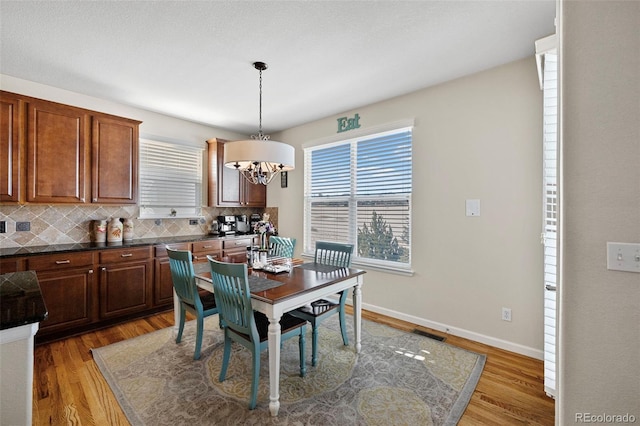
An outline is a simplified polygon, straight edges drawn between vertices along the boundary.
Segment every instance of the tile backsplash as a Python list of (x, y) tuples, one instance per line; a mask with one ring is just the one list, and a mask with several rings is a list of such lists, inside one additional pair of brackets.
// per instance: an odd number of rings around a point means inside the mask
[[(7, 248), (56, 244), (66, 244), (90, 242), (92, 237), (91, 231), (93, 220), (108, 219), (115, 217), (133, 219), (135, 238), (152, 238), (174, 236), (208, 234), (211, 222), (219, 215), (231, 215), (263, 213), (262, 209), (228, 208), (202, 208), (202, 216), (197, 225), (189, 225), (189, 219), (165, 218), (159, 221), (155, 219), (138, 219), (139, 210), (137, 205), (126, 206), (90, 205), (42, 205), (31, 204), (27, 205), (0, 205), (0, 221), (6, 221), (6, 233), (0, 234), (0, 247)], [(270, 214), (270, 218), (277, 229), (278, 208), (268, 206), (264, 211)], [(30, 222), (29, 231), (16, 231), (16, 222)]]

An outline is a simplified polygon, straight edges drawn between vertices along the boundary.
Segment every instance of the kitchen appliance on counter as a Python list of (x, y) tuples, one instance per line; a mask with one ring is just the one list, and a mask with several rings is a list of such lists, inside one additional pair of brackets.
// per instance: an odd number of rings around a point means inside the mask
[(248, 215), (236, 215), (236, 233), (241, 235), (252, 234), (253, 234), (253, 230), (250, 226), (247, 216)]
[(211, 228), (210, 234), (219, 235), (219, 236), (234, 235), (236, 234), (236, 217), (232, 215), (225, 215), (221, 216), (217, 216), (217, 220), (212, 223)]

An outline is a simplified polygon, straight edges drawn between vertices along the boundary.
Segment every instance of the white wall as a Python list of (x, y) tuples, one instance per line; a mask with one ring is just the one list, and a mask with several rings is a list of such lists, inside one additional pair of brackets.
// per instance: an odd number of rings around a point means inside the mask
[(569, 1), (561, 3), (559, 16), (562, 126), (561, 138), (564, 158), (564, 223), (563, 280), (560, 289), (560, 321), (559, 398), (557, 424), (583, 423), (575, 415), (583, 413), (598, 415), (635, 415), (635, 423), (640, 422), (640, 274), (606, 270), (606, 241), (640, 242), (640, 2), (612, 1)]
[[(542, 94), (539, 88), (535, 62), (532, 57), (484, 72), (287, 130), (271, 137), (296, 146), (296, 169), (289, 174), (289, 187), (282, 190), (278, 184), (269, 186), (268, 203), (279, 207), (280, 234), (298, 238), (297, 252), (301, 251), (303, 235), (303, 155), (301, 144), (337, 135), (337, 117), (359, 114), (362, 129), (400, 120), (415, 118), (414, 141), (414, 173), (412, 249), (414, 275), (409, 277), (371, 271), (366, 274), (363, 294), (366, 308), (443, 330), (448, 327), (453, 333), (540, 358), (543, 346), (541, 224), (541, 198)], [(465, 217), (465, 201), (469, 198), (480, 198), (481, 217)], [(501, 321), (501, 307), (512, 308), (513, 322)]]

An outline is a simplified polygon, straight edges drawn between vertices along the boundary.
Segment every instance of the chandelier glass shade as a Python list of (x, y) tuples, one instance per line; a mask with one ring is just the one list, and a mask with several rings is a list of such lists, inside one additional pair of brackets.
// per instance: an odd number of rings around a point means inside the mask
[(251, 139), (228, 142), (224, 144), (224, 166), (238, 170), (246, 180), (253, 184), (267, 185), (280, 172), (293, 170), (295, 166), (295, 149), (290, 145), (280, 142), (270, 140), (269, 136), (262, 134), (262, 71), (268, 67), (262, 62), (254, 62), (254, 67), (260, 71), (260, 105), (259, 109), (260, 121), (258, 135), (253, 135)]

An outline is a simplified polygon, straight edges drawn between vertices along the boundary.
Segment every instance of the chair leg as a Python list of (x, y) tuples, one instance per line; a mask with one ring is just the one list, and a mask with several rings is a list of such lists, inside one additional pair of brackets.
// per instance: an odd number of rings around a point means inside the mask
[(344, 307), (340, 307), (339, 312), (339, 319), (342, 337), (345, 346), (349, 345), (348, 340), (346, 322)]
[(186, 312), (182, 304), (180, 304), (180, 308), (179, 317), (180, 317), (179, 324), (179, 328), (178, 333), (176, 339), (176, 343), (180, 343), (184, 329), (185, 322), (186, 316)]
[(196, 342), (194, 356), (194, 360), (196, 360), (200, 359), (202, 342), (203, 334), (203, 317), (202, 315), (198, 315), (197, 320), (197, 327)]
[(312, 336), (312, 366), (316, 366), (317, 365), (317, 361), (318, 355), (317, 356), (318, 344), (318, 327), (316, 323), (313, 323)]
[(225, 341), (223, 354), (223, 358), (221, 370), (219, 378), (219, 381), (222, 382), (225, 380), (227, 370), (230, 358), (231, 348), (231, 339), (227, 335), (228, 331), (225, 329)]
[(305, 350), (305, 346), (306, 338), (305, 336), (306, 332), (306, 327), (302, 326), (300, 332), (301, 330), (301, 333), (299, 337), (299, 344), (300, 366), (300, 375), (301, 377), (305, 377), (306, 373)]
[(252, 380), (251, 393), (249, 405), (249, 409), (252, 410), (256, 407), (257, 401), (258, 383), (259, 379), (260, 365), (260, 351), (259, 346), (255, 345), (252, 349), (253, 367)]

